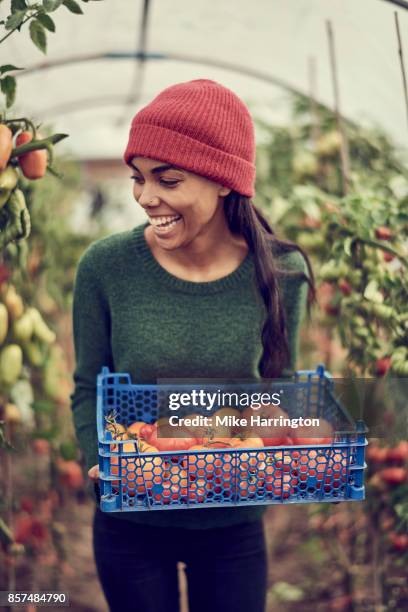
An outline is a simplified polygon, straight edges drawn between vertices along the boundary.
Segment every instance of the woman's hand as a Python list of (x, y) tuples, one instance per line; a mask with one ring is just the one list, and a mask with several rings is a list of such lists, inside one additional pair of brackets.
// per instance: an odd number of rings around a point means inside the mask
[(91, 480), (96, 483), (98, 482), (99, 476), (99, 466), (97, 465), (93, 465), (88, 471), (88, 475)]

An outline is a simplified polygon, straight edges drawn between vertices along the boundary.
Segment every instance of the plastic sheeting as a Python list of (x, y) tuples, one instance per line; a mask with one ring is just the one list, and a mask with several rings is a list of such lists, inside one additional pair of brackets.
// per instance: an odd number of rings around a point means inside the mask
[[(121, 156), (125, 146), (130, 120), (139, 107), (168, 85), (195, 78), (212, 78), (231, 88), (247, 102), (254, 116), (279, 122), (288, 120), (289, 107), (286, 88), (238, 71), (258, 71), (304, 93), (309, 93), (308, 62), (310, 57), (315, 58), (317, 70), (317, 98), (326, 105), (334, 106), (326, 27), (326, 19), (332, 20), (336, 44), (341, 107), (343, 114), (358, 122), (380, 125), (399, 144), (405, 147), (408, 140), (408, 131), (397, 45), (394, 12), (398, 11), (403, 42), (408, 56), (408, 11), (382, 0), (214, 0), (150, 0), (146, 51), (150, 53), (181, 54), (198, 63), (159, 59), (146, 61), (143, 73), (138, 72), (137, 61), (130, 56), (137, 50), (143, 5), (143, 0), (106, 0), (81, 5), (85, 15), (75, 16), (62, 7), (52, 14), (57, 26), (57, 33), (48, 35), (48, 52), (46, 57), (29, 41), (28, 32), (13, 35), (1, 46), (2, 62), (33, 69), (47, 61), (50, 68), (19, 74), (16, 112), (51, 124), (56, 131), (70, 133), (70, 138), (61, 145), (82, 159), (113, 158)], [(86, 56), (106, 53), (127, 54), (125, 59), (85, 60)], [(138, 103), (126, 104), (126, 100), (139, 86), (141, 95)], [(51, 67), (53, 63), (69, 58), (79, 61)], [(4, 16), (8, 7), (8, 0), (0, 6), (0, 15)], [(226, 64), (223, 68), (211, 65), (218, 62)]]

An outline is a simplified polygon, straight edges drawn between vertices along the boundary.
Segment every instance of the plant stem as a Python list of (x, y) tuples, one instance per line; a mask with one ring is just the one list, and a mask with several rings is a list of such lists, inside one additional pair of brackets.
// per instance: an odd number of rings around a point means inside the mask
[(406, 75), (404, 57), (400, 32), (398, 15), (396, 10), (394, 14), (395, 16), (395, 21), (398, 43), (398, 50), (400, 61), (401, 71), (402, 75), (403, 85), (405, 104), (407, 119), (408, 124), (408, 91)]
[(318, 110), (318, 106), (316, 101), (317, 95), (317, 81), (316, 58), (311, 56), (308, 61), (309, 92), (310, 104), (311, 116), (312, 120), (311, 133), (311, 137), (314, 144), (315, 145), (321, 134), (320, 124)]
[(22, 21), (20, 25), (13, 29), (1, 39), (0, 40), (0, 44), (3, 42), (12, 34), (17, 30), (23, 26), (26, 22), (33, 18), (36, 18), (40, 12), (41, 11), (37, 11), (37, 12), (28, 16)]
[[(372, 247), (380, 249), (389, 253), (397, 257), (401, 262), (404, 266), (408, 267), (408, 259), (404, 256), (399, 253), (393, 248), (382, 243), (371, 239), (367, 239), (359, 237), (354, 237), (353, 243), (360, 243), (365, 244)], [(346, 228), (342, 228), (342, 232), (348, 235), (353, 236), (353, 232)]]
[(329, 44), (330, 60), (332, 77), (334, 94), (335, 108), (335, 113), (337, 128), (341, 136), (341, 145), (340, 149), (342, 181), (343, 185), (343, 194), (346, 195), (348, 191), (350, 182), (349, 154), (347, 137), (345, 131), (340, 111), (340, 95), (338, 83), (338, 76), (336, 58), (334, 43), (334, 38), (331, 21), (327, 19), (326, 24)]
[(37, 150), (44, 149), (48, 149), (51, 144), (55, 144), (69, 136), (66, 134), (55, 134), (51, 136), (44, 139), (31, 141), (30, 142), (15, 148), (12, 151), (10, 158), (17, 157), (26, 153)]

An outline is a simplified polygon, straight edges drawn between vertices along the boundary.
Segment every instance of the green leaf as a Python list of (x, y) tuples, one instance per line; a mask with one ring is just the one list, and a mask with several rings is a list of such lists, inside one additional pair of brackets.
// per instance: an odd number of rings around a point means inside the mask
[(43, 27), (52, 32), (55, 32), (56, 29), (54, 21), (46, 14), (44, 13), (40, 13), (37, 17), (37, 19), (41, 24)]
[(350, 236), (346, 238), (343, 244), (344, 251), (350, 258), (351, 254), (351, 246), (354, 238)]
[(75, 14), (83, 14), (83, 12), (81, 8), (75, 0), (63, 0), (63, 5), (71, 12)]
[(11, 0), (11, 9), (12, 13), (16, 13), (14, 12), (21, 10), (23, 11), (27, 9), (27, 7), (26, 0)]
[(24, 68), (19, 68), (13, 65), (7, 64), (9, 65), (6, 65), (0, 66), (0, 75), (5, 73), (8, 72), (16, 70), (24, 70)]
[(6, 97), (6, 107), (9, 108), (14, 102), (16, 94), (16, 81), (14, 77), (7, 75), (9, 76), (3, 77), (0, 81), (0, 87), (2, 92)]
[(34, 44), (44, 53), (46, 53), (46, 48), (47, 44), (46, 37), (46, 33), (44, 28), (39, 21), (35, 19), (35, 20), (31, 21), (29, 29), (31, 38)]
[(62, 5), (63, 1), (64, 0), (43, 0), (43, 6), (45, 11), (48, 12), (52, 12), (54, 11)]
[(25, 11), (18, 11), (8, 16), (5, 27), (6, 30), (13, 30), (19, 27), (24, 19), (25, 15)]

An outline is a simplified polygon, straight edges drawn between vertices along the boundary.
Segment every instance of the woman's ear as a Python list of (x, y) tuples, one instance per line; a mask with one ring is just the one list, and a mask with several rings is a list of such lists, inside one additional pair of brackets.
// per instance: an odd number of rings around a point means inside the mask
[(222, 186), (221, 186), (219, 190), (219, 196), (226, 196), (233, 191), (229, 188)]

